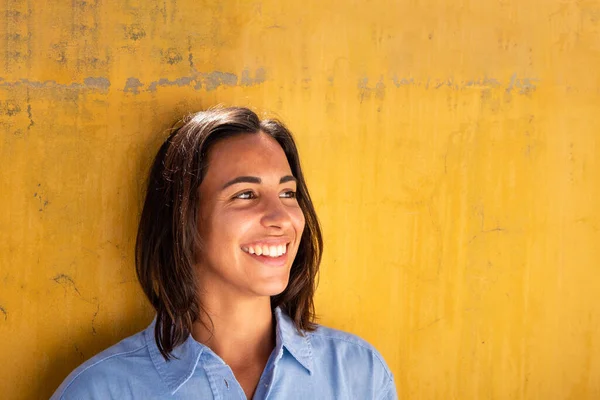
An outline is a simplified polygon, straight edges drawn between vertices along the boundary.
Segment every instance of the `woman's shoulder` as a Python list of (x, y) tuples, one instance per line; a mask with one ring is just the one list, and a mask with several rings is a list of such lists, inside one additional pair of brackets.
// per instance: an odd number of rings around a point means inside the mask
[(371, 391), (377, 394), (377, 398), (387, 398), (392, 399), (396, 398), (396, 393), (393, 375), (381, 353), (370, 343), (356, 334), (319, 325), (317, 329), (309, 334), (314, 360), (314, 366), (322, 376), (330, 376), (342, 386), (350, 388), (347, 393), (358, 393), (365, 390), (364, 384), (372, 385)]
[(152, 362), (148, 354), (145, 336), (145, 331), (141, 331), (100, 352), (80, 365), (67, 376), (51, 398), (51, 400), (78, 398), (87, 398), (106, 395), (109, 386), (115, 387), (115, 383), (122, 377), (131, 377), (131, 372), (143, 370), (146, 363), (150, 367)]
[(355, 334), (341, 330), (328, 327), (322, 325), (318, 325), (316, 330), (310, 332), (312, 346), (318, 346), (320, 345), (334, 349), (337, 351), (344, 350), (355, 352), (358, 354), (366, 354), (374, 356), (384, 364), (383, 358), (376, 348), (366, 340)]
[(335, 355), (336, 359), (348, 362), (356, 362), (365, 366), (369, 365), (374, 369), (379, 370), (385, 375), (391, 377), (391, 373), (388, 366), (380, 352), (370, 343), (358, 335), (341, 330), (319, 325), (318, 328), (310, 333), (310, 340), (314, 353), (315, 358), (321, 355), (326, 357)]

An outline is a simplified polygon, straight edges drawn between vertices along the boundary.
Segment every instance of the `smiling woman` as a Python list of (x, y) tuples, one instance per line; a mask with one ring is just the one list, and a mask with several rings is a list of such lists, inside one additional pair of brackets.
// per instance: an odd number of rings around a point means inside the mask
[(321, 229), (303, 177), (298, 154), (292, 135), (282, 123), (274, 120), (261, 120), (247, 108), (221, 108), (197, 113), (186, 118), (161, 147), (152, 167), (136, 244), (136, 267), (141, 286), (156, 311), (156, 318), (147, 329), (98, 354), (71, 373), (54, 394), (53, 399), (129, 398), (224, 399), (315, 399), (395, 399), (396, 393), (393, 378), (384, 360), (372, 346), (354, 335), (315, 324), (313, 297), (322, 250)]

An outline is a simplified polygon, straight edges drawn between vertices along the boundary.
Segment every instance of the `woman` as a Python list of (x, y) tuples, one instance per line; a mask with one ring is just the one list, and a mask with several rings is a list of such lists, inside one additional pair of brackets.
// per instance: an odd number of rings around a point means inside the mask
[(139, 281), (156, 311), (156, 318), (147, 329), (122, 341), (92, 358), (73, 371), (53, 395), (53, 399), (252, 399), (396, 399), (396, 392), (392, 376), (383, 359), (373, 347), (356, 336), (314, 324), (313, 298), (322, 249), (321, 231), (301, 170), (297, 149), (290, 133), (283, 124), (274, 120), (261, 120), (247, 108), (222, 108), (197, 113), (184, 120), (182, 126), (172, 132), (160, 149), (152, 167), (136, 243), (136, 264)]

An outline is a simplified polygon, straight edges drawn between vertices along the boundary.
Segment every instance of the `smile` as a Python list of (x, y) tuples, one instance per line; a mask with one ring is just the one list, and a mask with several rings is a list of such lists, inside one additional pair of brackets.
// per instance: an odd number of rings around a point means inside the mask
[(285, 243), (273, 244), (256, 244), (244, 246), (242, 248), (243, 251), (249, 254), (253, 255), (269, 257), (274, 258), (280, 257), (287, 253), (287, 247), (290, 243)]

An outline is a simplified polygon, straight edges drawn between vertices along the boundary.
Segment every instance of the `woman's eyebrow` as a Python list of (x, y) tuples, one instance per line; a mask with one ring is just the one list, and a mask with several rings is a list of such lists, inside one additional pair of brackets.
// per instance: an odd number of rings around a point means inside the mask
[(287, 175), (281, 178), (279, 183), (281, 184), (292, 181), (297, 183), (297, 179), (293, 176), (289, 175)]
[[(223, 190), (232, 185), (239, 183), (250, 183), (259, 184), (262, 182), (261, 178), (252, 176), (240, 176), (231, 180), (224, 184), (221, 190)], [(297, 181), (296, 178), (290, 175), (286, 175), (281, 178), (279, 183), (281, 184), (292, 181), (295, 182)]]

